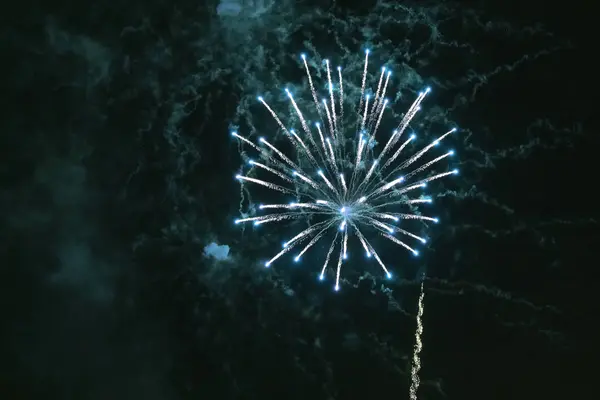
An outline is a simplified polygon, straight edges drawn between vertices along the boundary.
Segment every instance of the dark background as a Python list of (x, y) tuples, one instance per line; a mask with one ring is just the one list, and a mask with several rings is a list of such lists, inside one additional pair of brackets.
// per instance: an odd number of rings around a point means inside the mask
[[(597, 252), (599, 243), (596, 162), (597, 130), (592, 126), (595, 76), (594, 13), (581, 2), (503, 1), (456, 2), (294, 1), (264, 2), (264, 9), (246, 0), (241, 14), (229, 17), (216, 14), (217, 1), (157, 1), (13, 3), (2, 14), (2, 122), (0, 140), (0, 397), (7, 399), (299, 399), (408, 398), (419, 285), (416, 272), (426, 273), (419, 399), (566, 399), (594, 396)], [(429, 83), (435, 89), (425, 108), (424, 121), (456, 123), (462, 131), (451, 143), (457, 151), (461, 173), (449, 186), (440, 186), (435, 208), (444, 223), (432, 228), (430, 245), (417, 261), (400, 252), (389, 254), (396, 279), (387, 282), (372, 265), (349, 273), (338, 294), (315, 280), (319, 266), (306, 263), (299, 269), (283, 262), (266, 271), (259, 265), (290, 232), (283, 229), (241, 230), (230, 222), (239, 214), (240, 190), (233, 178), (243, 161), (228, 133), (232, 126), (253, 134), (269, 127), (270, 117), (253, 105), (257, 93), (279, 93), (288, 82), (299, 85), (303, 76), (297, 54), (328, 57), (361, 71), (364, 47), (373, 49), (372, 74), (383, 62), (394, 68), (395, 85), (408, 96), (395, 98), (400, 113), (411, 100), (411, 93)], [(203, 252), (211, 242), (230, 246), (229, 259), (221, 262)], [(314, 259), (325, 257), (318, 248)]]

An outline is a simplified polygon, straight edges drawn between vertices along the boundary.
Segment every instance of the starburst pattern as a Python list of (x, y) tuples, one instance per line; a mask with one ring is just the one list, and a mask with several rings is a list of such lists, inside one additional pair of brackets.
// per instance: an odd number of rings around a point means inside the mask
[[(293, 160), (263, 136), (255, 143), (233, 131), (232, 136), (258, 152), (259, 160), (249, 160), (250, 170), (246, 175), (236, 175), (239, 181), (257, 185), (294, 197), (295, 201), (278, 204), (263, 204), (259, 206), (260, 215), (235, 219), (236, 224), (251, 222), (256, 225), (292, 220), (307, 219), (309, 226), (282, 244), (284, 248), (264, 264), (268, 267), (286, 253), (297, 250), (294, 258), (296, 262), (323, 237), (333, 236), (319, 276), (323, 280), (335, 248), (339, 247), (335, 277), (335, 289), (339, 291), (340, 273), (343, 262), (347, 259), (349, 235), (355, 237), (368, 258), (373, 257), (389, 278), (391, 274), (363, 231), (375, 232), (417, 256), (419, 252), (411, 242), (426, 243), (426, 238), (401, 228), (400, 221), (409, 219), (437, 223), (437, 217), (425, 216), (413, 209), (420, 204), (433, 202), (431, 197), (415, 194), (432, 181), (458, 173), (456, 169), (424, 176), (431, 168), (453, 154), (451, 150), (424, 163), (420, 160), (427, 157), (429, 152), (456, 129), (451, 129), (410, 156), (403, 158), (404, 150), (417, 138), (414, 133), (403, 139), (404, 134), (431, 88), (421, 91), (379, 153), (375, 151), (375, 138), (388, 102), (385, 96), (391, 72), (384, 67), (381, 71), (375, 95), (371, 96), (365, 90), (369, 57), (368, 49), (365, 56), (359, 102), (357, 112), (344, 120), (345, 99), (341, 67), (337, 67), (339, 81), (334, 88), (329, 60), (325, 60), (329, 98), (319, 102), (305, 54), (301, 55), (314, 103), (314, 117), (319, 120), (312, 130), (290, 90), (285, 90), (302, 130), (302, 134), (286, 127), (277, 114), (261, 96), (257, 98), (271, 115), (292, 146)], [(262, 174), (273, 179), (258, 178)]]

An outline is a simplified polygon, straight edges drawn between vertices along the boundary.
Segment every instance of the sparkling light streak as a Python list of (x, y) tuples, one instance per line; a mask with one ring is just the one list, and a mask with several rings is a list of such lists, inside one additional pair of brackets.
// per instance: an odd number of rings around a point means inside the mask
[[(401, 138), (431, 89), (427, 88), (419, 93), (395, 129), (389, 134), (377, 133), (390, 102), (385, 97), (392, 72), (386, 67), (381, 68), (374, 97), (367, 94), (367, 77), (369, 54), (368, 49), (365, 54), (359, 106), (351, 114), (357, 118), (349, 123), (342, 113), (350, 98), (344, 98), (342, 67), (337, 67), (338, 81), (333, 80), (329, 61), (324, 59), (322, 72), (327, 80), (327, 92), (320, 102), (305, 54), (301, 56), (312, 96), (309, 101), (299, 101), (290, 90), (284, 89), (294, 114), (302, 129), (297, 132), (286, 126), (280, 117), (263, 97), (257, 97), (287, 138), (293, 149), (293, 158), (262, 137), (255, 143), (234, 131), (231, 136), (258, 151), (259, 161), (249, 160), (250, 171), (235, 177), (244, 185), (257, 185), (288, 196), (279, 203), (259, 205), (258, 215), (234, 220), (236, 224), (251, 222), (255, 225), (298, 219), (308, 221), (308, 227), (283, 243), (283, 249), (264, 264), (268, 267), (293, 249), (293, 261), (299, 262), (304, 254), (322, 239), (332, 240), (318, 279), (324, 280), (329, 266), (335, 277), (335, 290), (339, 290), (342, 266), (350, 257), (353, 243), (359, 243), (367, 258), (374, 258), (389, 279), (391, 274), (374, 248), (364, 235), (374, 233), (409, 251), (416, 257), (419, 253), (412, 243), (427, 243), (427, 238), (399, 227), (406, 220), (416, 220), (423, 224), (439, 222), (437, 217), (422, 215), (414, 207), (432, 203), (431, 197), (418, 194), (428, 183), (458, 173), (457, 168), (434, 174), (428, 172), (452, 158), (454, 151), (446, 149), (439, 152), (441, 141), (457, 130), (452, 128), (435, 140), (419, 145), (414, 133), (406, 139)], [(418, 352), (416, 350), (413, 371), (412, 399), (418, 387)], [(373, 147), (375, 135), (389, 137), (380, 152)], [(418, 322), (422, 313), (422, 297), (421, 293)], [(406, 148), (416, 147), (411, 153), (405, 156)], [(300, 108), (312, 102), (312, 109)], [(337, 261), (336, 265), (329, 265), (332, 257)], [(350, 147), (346, 139), (356, 140)], [(420, 336), (416, 340), (420, 350)]]
[(417, 400), (417, 392), (420, 382), (418, 374), (421, 367), (420, 358), (420, 353), (422, 349), (422, 343), (421, 338), (423, 331), (422, 319), (424, 308), (423, 303), (424, 295), (423, 280), (421, 283), (421, 288), (418, 306), (417, 323), (417, 327), (415, 333), (415, 342), (411, 374), (410, 399)]

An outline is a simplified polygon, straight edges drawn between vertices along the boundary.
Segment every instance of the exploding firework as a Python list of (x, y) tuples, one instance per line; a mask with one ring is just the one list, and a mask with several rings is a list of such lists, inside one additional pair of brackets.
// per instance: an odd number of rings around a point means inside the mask
[[(403, 135), (430, 89), (420, 92), (380, 152), (375, 152), (375, 138), (388, 102), (385, 96), (391, 72), (382, 67), (376, 92), (372, 99), (365, 89), (369, 56), (366, 50), (358, 108), (351, 123), (345, 123), (343, 112), (345, 101), (341, 67), (337, 67), (339, 82), (334, 89), (329, 61), (324, 61), (327, 75), (329, 98), (319, 102), (305, 54), (301, 56), (306, 72), (314, 104), (314, 116), (319, 120), (312, 129), (291, 92), (285, 89), (304, 134), (287, 128), (276, 113), (262, 97), (257, 97), (274, 119), (292, 146), (293, 160), (263, 136), (255, 143), (233, 131), (231, 136), (255, 149), (260, 160), (249, 160), (251, 170), (245, 175), (236, 175), (239, 181), (257, 185), (294, 197), (295, 201), (289, 203), (260, 205), (259, 210), (265, 214), (235, 220), (236, 224), (251, 222), (256, 225), (292, 220), (305, 219), (309, 222), (308, 227), (282, 244), (284, 248), (264, 264), (268, 267), (286, 253), (297, 250), (294, 258), (296, 262), (323, 237), (333, 237), (318, 279), (323, 280), (334, 251), (339, 246), (334, 290), (339, 290), (340, 273), (343, 262), (347, 259), (349, 236), (355, 237), (364, 250), (367, 257), (373, 257), (390, 279), (391, 274), (363, 232), (374, 232), (416, 255), (420, 254), (409, 241), (427, 243), (425, 238), (401, 228), (400, 221), (409, 219), (437, 223), (438, 219), (413, 211), (419, 204), (432, 202), (431, 197), (413, 194), (429, 182), (458, 173), (456, 169), (423, 177), (432, 167), (453, 154), (452, 150), (423, 163), (416, 163), (424, 157), (446, 137), (457, 129), (451, 129), (409, 157), (399, 157), (416, 137), (413, 133), (403, 140)], [(272, 177), (275, 181), (257, 178), (259, 173)]]

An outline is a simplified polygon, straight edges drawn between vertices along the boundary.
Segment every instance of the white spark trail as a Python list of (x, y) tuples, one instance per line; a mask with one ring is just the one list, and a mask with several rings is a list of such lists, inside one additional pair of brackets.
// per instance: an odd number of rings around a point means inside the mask
[(299, 260), (306, 251), (315, 244), (334, 223), (334, 220), (327, 225), (313, 237), (309, 243), (300, 251), (296, 257), (296, 261)]
[(307, 177), (296, 171), (294, 171), (293, 175), (298, 177), (310, 185), (314, 188), (318, 190), (321, 190), (319, 186), (313, 181)]
[(433, 147), (437, 145), (447, 136), (452, 133), (456, 131), (455, 127), (427, 146), (420, 151), (409, 159), (398, 168), (402, 169), (405, 168), (410, 165), (416, 161), (421, 157), (429, 150)]
[[(399, 218), (393, 215), (385, 213), (373, 213), (373, 216), (378, 218), (392, 220), (396, 222), (400, 221), (399, 220)], [(396, 229), (398, 229), (397, 227)]]
[(340, 231), (338, 231), (331, 244), (328, 252), (322, 269), (320, 275), (320, 279), (324, 279), (324, 273), (329, 262), (330, 258), (335, 246), (339, 232)]
[(336, 280), (335, 287), (334, 287), (336, 291), (339, 290), (339, 281), (341, 269), (342, 262), (343, 256), (343, 246), (340, 246), (340, 252), (338, 260), (337, 268), (336, 273)]
[(381, 73), (379, 79), (377, 88), (372, 107), (371, 114), (373, 115), (377, 110), (379, 99), (381, 87), (384, 75), (385, 75), (386, 68), (382, 66)]
[(286, 165), (280, 162), (273, 157), (269, 154), (266, 151), (242, 136), (236, 133), (237, 132), (232, 132), (231, 134), (238, 139), (250, 145), (258, 151), (263, 157), (272, 162), (278, 167), (282, 169), (286, 169), (287, 167)]
[(459, 172), (457, 170), (454, 170), (450, 171), (438, 174), (435, 175), (421, 180), (419, 182), (420, 185), (426, 184), (428, 182), (432, 182), (430, 181), (436, 180), (449, 175), (455, 175)]
[(339, 192), (337, 190), (327, 178), (322, 171), (318, 171), (319, 176), (326, 182), (327, 186), (339, 196)]
[(289, 134), (288, 130), (287, 129), (281, 121), (277, 115), (266, 102), (262, 96), (259, 96), (258, 99), (267, 109), (283, 131), (287, 134)]
[(405, 230), (398, 227), (395, 227), (396, 232), (398, 232), (413, 238), (420, 241), (422, 243), (426, 243), (426, 239), (410, 232)]
[(260, 225), (264, 223), (271, 222), (276, 222), (287, 219), (299, 218), (303, 216), (299, 213), (279, 213), (277, 214), (273, 214), (261, 216), (245, 218), (241, 219), (237, 219), (233, 222), (236, 224), (247, 222), (254, 222), (255, 225)]
[(393, 205), (408, 204), (433, 203), (431, 202), (433, 201), (429, 198), (422, 198), (418, 199), (402, 199), (394, 201), (378, 204), (372, 207), (373, 210), (377, 210), (376, 209), (388, 207)]
[(425, 220), (438, 223), (438, 219), (433, 217), (429, 217), (420, 215), (412, 214), (399, 213), (395, 213), (394, 215), (401, 219), (410, 219)]
[(301, 124), (304, 130), (307, 135), (310, 135), (310, 131), (306, 121), (302, 113), (294, 99), (290, 91), (286, 88), (285, 90), (301, 122)]
[(381, 198), (385, 198), (393, 196), (397, 196), (418, 188), (422, 188), (426, 186), (426, 184), (422, 182), (419, 182), (419, 183), (399, 189), (378, 195), (371, 199), (372, 202)]
[(387, 153), (397, 142), (401, 136), (410, 121), (416, 112), (420, 103), (426, 94), (420, 93), (417, 99), (413, 103), (407, 112), (405, 116), (397, 128), (393, 132), (393, 134), (390, 138), (386, 144), (379, 157), (382, 159)]
[(332, 137), (335, 137), (336, 133), (333, 122), (331, 114), (328, 107), (327, 102), (324, 98), (322, 102), (323, 103), (326, 113), (329, 124), (330, 133)]
[(365, 107), (362, 121), (361, 126), (361, 131), (365, 129), (365, 123), (367, 118), (367, 114), (369, 102), (370, 97), (371, 96), (367, 95), (365, 101)]
[(318, 204), (306, 203), (291, 203), (289, 204), (267, 204), (261, 205), (260, 204), (259, 209), (292, 209), (307, 208), (323, 210), (323, 207)]
[(386, 168), (395, 161), (395, 160), (400, 154), (405, 147), (417, 137), (413, 135), (402, 144), (397, 150), (392, 157), (388, 159), (388, 160), (384, 165), (382, 169), (383, 170)]
[(421, 338), (423, 331), (422, 318), (424, 311), (424, 307), (423, 303), (424, 297), (424, 283), (422, 280), (418, 305), (417, 322), (417, 326), (415, 334), (415, 343), (413, 357), (413, 364), (411, 370), (410, 400), (417, 400), (417, 393), (420, 383), (420, 379), (418, 375), (421, 367), (420, 357), (420, 353), (422, 349), (422, 342)]
[(279, 150), (270, 143), (265, 139), (260, 137), (259, 141), (262, 143), (266, 145), (273, 151), (284, 161), (290, 166), (295, 169), (300, 169), (298, 166), (287, 157)]
[[(391, 71), (388, 71), (384, 85), (381, 98), (384, 98), (387, 90), (387, 88), (391, 74)], [(379, 102), (378, 107), (379, 108), (381, 108), (383, 103)]]
[(340, 178), (343, 189), (344, 196), (345, 194), (346, 196), (348, 190), (346, 184), (343, 174), (340, 174)]
[(390, 274), (389, 272), (382, 261), (377, 253), (372, 246), (371, 247), (369, 243), (365, 238), (365, 242), (369, 245), (371, 254), (372, 254), (382, 269), (385, 271), (386, 275), (386, 276), (390, 276)]
[(253, 178), (240, 175), (235, 176), (239, 180), (243, 180), (255, 183), (261, 185), (270, 189), (289, 194), (293, 194), (295, 193), (291, 190), (275, 184), (261, 180)]
[(231, 135), (241, 140), (247, 144), (248, 144), (260, 152), (262, 152), (262, 150), (252, 142), (244, 137), (240, 135), (236, 132), (231, 132)]
[(367, 257), (371, 257), (371, 253), (367, 244), (362, 234), (358, 228), (354, 223), (351, 223), (351, 225), (355, 231), (356, 234), (364, 249), (367, 256)]
[(385, 106), (387, 105), (388, 99), (384, 100), (380, 109), (381, 110), (378, 118), (374, 128), (372, 132), (372, 137), (375, 137), (375, 135), (380, 124), (383, 114), (384, 110), (385, 112)]
[(397, 244), (400, 245), (413, 253), (413, 254), (418, 255), (418, 252), (414, 249), (409, 246), (405, 243), (393, 236), (392, 236), (389, 234), (382, 232), (381, 234), (388, 239)]
[(430, 161), (422, 166), (407, 174), (405, 175), (406, 179), (408, 179), (414, 175), (427, 169), (432, 165), (437, 162), (449, 156), (453, 155), (453, 151), (449, 151), (443, 155), (438, 157), (433, 160)]
[(378, 164), (377, 160), (376, 160), (374, 161), (373, 161), (372, 165), (367, 174), (363, 180), (359, 185), (354, 191), (354, 193), (358, 193), (362, 187), (363, 185), (367, 184), (375, 169)]
[(320, 109), (316, 93), (312, 79), (308, 65), (306, 60), (306, 56), (302, 53), (301, 57), (303, 61), (308, 79), (311, 92), (315, 105), (315, 109), (316, 109), (319, 115), (320, 115)]
[(329, 85), (329, 90), (333, 120), (334, 124), (334, 137), (338, 138), (337, 137), (339, 132), (337, 126), (337, 122), (335, 104), (333, 92), (333, 86), (331, 78), (330, 68), (329, 64), (329, 60), (325, 60), (326, 64), (328, 81)]
[[(364, 68), (363, 72), (361, 90), (360, 97), (360, 101), (358, 109), (359, 113), (362, 108), (365, 89), (366, 77), (367, 73), (369, 52), (368, 48), (365, 52), (365, 57)], [(368, 105), (364, 107), (368, 109)], [(364, 120), (363, 123), (364, 125)]]
[(326, 222), (323, 222), (312, 226), (301, 232), (289, 240), (285, 242), (284, 242), (283, 246), (284, 248), (292, 246), (292, 248), (295, 244), (297, 242), (309, 235), (320, 228), (321, 226), (326, 225)]
[(387, 224), (381, 222), (371, 217), (366, 216), (364, 217), (359, 217), (359, 220), (363, 218), (368, 221), (367, 224), (377, 228), (381, 228), (389, 233), (393, 233), (395, 231), (393, 227)]
[(283, 220), (295, 219), (302, 218), (304, 214), (300, 213), (282, 213), (280, 214), (273, 214), (265, 216), (264, 215), (261, 219), (257, 219), (254, 223), (256, 225), (260, 225), (265, 223), (274, 222), (279, 222)]
[(339, 65), (337, 68), (338, 71), (339, 81), (340, 95), (339, 100), (340, 114), (340, 119), (343, 123), (343, 103), (344, 99), (343, 84), (342, 77), (341, 68)]
[(343, 258), (346, 259), (347, 257), (347, 242), (348, 238), (347, 225), (345, 225), (344, 228), (343, 247)]
[[(315, 123), (321, 140), (323, 151), (324, 152), (322, 156), (323, 159), (327, 161), (323, 163), (326, 169), (332, 168), (331, 169), (333, 172), (335, 169), (334, 163), (329, 156), (329, 153), (323, 133), (321, 130), (321, 126), (319, 123)], [(319, 154), (321, 154), (320, 151)]]
[(252, 165), (256, 166), (276, 175), (282, 179), (290, 183), (294, 182), (293, 181), (293, 180), (289, 178), (289, 177), (282, 173), (261, 163), (256, 162), (252, 160), (248, 162)]
[(318, 167), (318, 163), (308, 148), (302, 140), (296, 133), (293, 129), (289, 131), (291, 132), (290, 133), (296, 140), (301, 146), (309, 158), (312, 163), (314, 167)]

